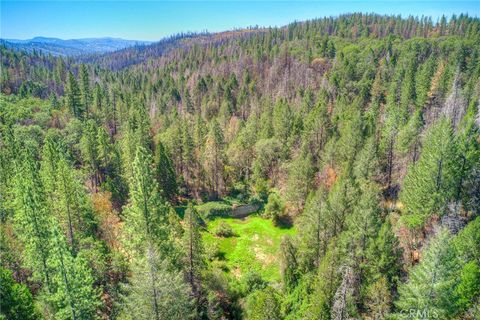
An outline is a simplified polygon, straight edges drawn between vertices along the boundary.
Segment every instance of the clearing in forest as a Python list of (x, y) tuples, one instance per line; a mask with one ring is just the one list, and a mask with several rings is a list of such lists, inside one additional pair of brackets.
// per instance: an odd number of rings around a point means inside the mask
[[(271, 220), (254, 215), (244, 219), (224, 218), (217, 218), (207, 222), (207, 231), (204, 233), (203, 238), (206, 249), (216, 247), (218, 251), (217, 257), (211, 262), (236, 277), (240, 277), (245, 273), (249, 271), (256, 271), (261, 275), (263, 279), (272, 282), (280, 281), (280, 261), (279, 256), (281, 240), (284, 235), (291, 235), (295, 232), (293, 228), (288, 229), (275, 226)], [(235, 235), (230, 237), (220, 237), (215, 234), (216, 229), (220, 223), (227, 223), (232, 229)]]

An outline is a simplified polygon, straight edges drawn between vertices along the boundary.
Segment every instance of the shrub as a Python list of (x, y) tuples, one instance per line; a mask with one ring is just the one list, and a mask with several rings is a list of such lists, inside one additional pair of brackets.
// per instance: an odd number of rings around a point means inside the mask
[(215, 234), (218, 236), (227, 238), (230, 237), (234, 236), (235, 234), (233, 230), (229, 224), (224, 221), (223, 221), (219, 223), (215, 231)]
[(254, 270), (251, 270), (242, 276), (241, 281), (242, 289), (245, 294), (249, 294), (256, 290), (260, 290), (264, 289), (267, 285), (268, 284), (261, 276), (258, 272)]
[(274, 320), (278, 319), (282, 319), (281, 312), (281, 303), (279, 295), (272, 287), (267, 287), (261, 290), (257, 290), (250, 294), (246, 299), (246, 318), (252, 320), (269, 319)]
[(268, 197), (268, 201), (266, 205), (265, 204), (265, 209), (264, 213), (265, 217), (272, 219), (272, 220), (275, 224), (279, 223), (283, 214), (285, 207), (285, 205), (283, 201), (277, 193), (273, 192)]
[(205, 219), (211, 219), (215, 217), (226, 217), (230, 216), (232, 210), (231, 206), (222, 202), (207, 202), (207, 203), (200, 205), (196, 206), (196, 208), (199, 214)]
[(217, 242), (213, 242), (205, 245), (205, 254), (208, 260), (211, 261), (222, 258), (222, 256), (220, 250), (219, 245)]

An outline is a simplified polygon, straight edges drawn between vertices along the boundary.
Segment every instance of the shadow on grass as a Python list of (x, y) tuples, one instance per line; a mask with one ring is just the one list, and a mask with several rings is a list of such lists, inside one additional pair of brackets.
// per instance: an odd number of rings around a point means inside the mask
[(226, 261), (226, 253), (222, 251), (220, 251), (216, 253), (215, 258), (220, 261)]
[(279, 228), (280, 229), (291, 229), (293, 226), (293, 220), (291, 216), (287, 215), (282, 215), (284, 216), (279, 217), (277, 221), (274, 222), (275, 226)]

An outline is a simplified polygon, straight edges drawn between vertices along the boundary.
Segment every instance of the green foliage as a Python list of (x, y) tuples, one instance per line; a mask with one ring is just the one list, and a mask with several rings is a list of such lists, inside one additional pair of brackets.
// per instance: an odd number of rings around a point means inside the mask
[(14, 221), (17, 232), (24, 245), (25, 263), (33, 272), (34, 279), (41, 280), (44, 285), (48, 288), (50, 285), (52, 272), (48, 264), (48, 259), (51, 248), (51, 217), (48, 213), (48, 209), (43, 191), (43, 187), (32, 154), (27, 151), (24, 155), (24, 159), (17, 165), (15, 177), (15, 212)]
[[(207, 230), (202, 234), (206, 249), (214, 244), (217, 248), (217, 256), (211, 263), (212, 266), (219, 266), (228, 273), (238, 274), (244, 277), (251, 272), (258, 273), (265, 282), (278, 282), (281, 280), (280, 273), (280, 259), (277, 258), (280, 248), (281, 240), (284, 235), (293, 235), (297, 231), (294, 229), (286, 229), (277, 227), (269, 220), (256, 216), (250, 216), (242, 220), (230, 218), (217, 218), (207, 222)], [(236, 236), (227, 238), (219, 238), (214, 236), (214, 232), (223, 220), (230, 225)]]
[(396, 143), (396, 149), (402, 154), (406, 154), (411, 151), (414, 153), (414, 162), (416, 159), (416, 153), (418, 152), (419, 136), (422, 126), (421, 112), (416, 111), (411, 117), (405, 126), (400, 130)]
[(191, 203), (189, 203), (184, 218), (184, 227), (185, 227), (183, 239), (183, 248), (184, 270), (186, 280), (189, 285), (195, 300), (195, 306), (198, 314), (202, 314), (204, 311), (203, 280), (203, 276), (202, 274), (205, 267), (204, 250), (202, 238), (200, 231), (199, 217), (197, 212)]
[(304, 207), (307, 195), (312, 188), (312, 183), (314, 171), (312, 164), (312, 158), (307, 154), (300, 154), (297, 159), (294, 160), (289, 167), (289, 171), (287, 185), (287, 190), (288, 200), (296, 206), (300, 211)]
[(365, 259), (366, 251), (372, 242), (372, 235), (377, 234), (379, 227), (379, 209), (378, 204), (379, 200), (379, 190), (377, 185), (371, 183), (361, 185), (360, 190), (361, 194), (358, 202), (355, 206), (352, 213), (346, 217), (346, 226), (347, 230), (342, 235), (346, 238), (342, 239), (345, 244), (346, 255), (360, 263)]
[(280, 307), (280, 299), (278, 295), (275, 290), (270, 287), (268, 287), (262, 290), (257, 290), (255, 291), (247, 297), (246, 308), (247, 312), (246, 319), (253, 320), (271, 320), (282, 319)]
[(328, 248), (318, 268), (318, 269), (314, 285), (313, 294), (308, 297), (311, 311), (309, 312), (311, 318), (315, 318), (328, 319), (332, 317), (332, 310), (335, 292), (340, 283), (339, 282), (339, 276), (338, 271), (340, 262), (339, 259), (340, 258), (338, 250), (334, 248), (332, 243)]
[(157, 183), (153, 173), (152, 164), (153, 164), (152, 157), (146, 149), (138, 147), (135, 160), (133, 164), (133, 175), (130, 181), (130, 203), (125, 209), (126, 222), (128, 231), (132, 236), (132, 243), (134, 251), (144, 252), (146, 244), (161, 247), (166, 251), (169, 246), (166, 240), (168, 237), (168, 230), (165, 225), (167, 218), (168, 209), (162, 202), (158, 192)]
[(469, 223), (458, 235), (453, 238), (452, 243), (457, 261), (457, 271), (453, 278), (458, 281), (454, 296), (459, 298), (456, 300), (457, 310), (461, 314), (466, 311), (478, 315), (478, 302), (480, 298), (478, 287), (480, 286), (478, 259), (480, 258), (480, 220), (478, 217)]
[(457, 298), (454, 295), (454, 285), (456, 280), (452, 277), (455, 270), (455, 257), (450, 245), (451, 239), (447, 231), (441, 230), (431, 241), (424, 253), (421, 262), (411, 270), (408, 282), (399, 286), (399, 299), (396, 303), (398, 310), (417, 310), (421, 312), (427, 311), (430, 314), (435, 314), (440, 318), (447, 318), (453, 314), (455, 310), (455, 305), (451, 303)]
[(162, 197), (168, 200), (172, 201), (177, 193), (177, 187), (176, 176), (173, 165), (172, 161), (166, 151), (162, 143), (159, 143), (157, 148), (156, 163), (156, 175)]
[(402, 258), (402, 253), (397, 236), (393, 233), (392, 226), (388, 217), (382, 225), (376, 238), (370, 244), (367, 250), (367, 258), (370, 262), (368, 268), (368, 278), (371, 283), (378, 281), (383, 282), (376, 285), (383, 287), (384, 279), (389, 289), (395, 288), (401, 276)]
[(281, 218), (283, 214), (285, 209), (285, 205), (284, 202), (278, 194), (277, 192), (273, 192), (269, 194), (267, 204), (265, 205), (264, 216), (270, 219), (275, 223), (273, 224), (279, 224)]
[(89, 77), (88, 70), (85, 64), (81, 64), (79, 74), (80, 83), (79, 88), (80, 86), (81, 98), (81, 102), (83, 109), (88, 115), (89, 111), (91, 102), (92, 99), (90, 87), (90, 82)]
[(388, 287), (388, 283), (386, 278), (382, 277), (367, 288), (366, 306), (370, 314), (374, 317), (381, 318), (385, 318), (390, 312), (392, 300), (392, 296)]
[(282, 276), (284, 283), (285, 291), (289, 292), (297, 285), (300, 275), (299, 277), (298, 255), (296, 247), (294, 246), (290, 237), (286, 236), (282, 239), (281, 247), (282, 263)]
[[(442, 214), (441, 211), (449, 200), (454, 196), (455, 192), (456, 182), (458, 178), (458, 159), (457, 148), (452, 129), (448, 119), (442, 119), (429, 129), (425, 137), (421, 155), (419, 161), (410, 167), (404, 182), (404, 186), (400, 198), (405, 205), (407, 214), (418, 216), (419, 218), (418, 222), (422, 223), (432, 214)], [(410, 223), (410, 227), (418, 226)]]
[[(55, 218), (47, 214), (48, 206), (43, 190), (43, 186), (39, 176), (38, 170), (34, 164), (30, 153), (26, 152), (23, 160), (17, 171), (16, 194), (17, 194), (16, 213), (15, 219), (25, 247), (27, 265), (34, 270), (34, 279), (41, 280), (44, 285), (43, 292), (46, 301), (54, 306), (55, 316), (59, 319), (92, 319), (98, 304), (98, 297), (93, 286), (93, 279), (90, 269), (80, 257), (75, 257), (70, 250)], [(74, 251), (75, 247), (71, 241)]]
[(21, 319), (28, 320), (41, 319), (38, 313), (35, 309), (32, 295), (25, 285), (17, 283), (13, 278), (11, 271), (0, 266), (0, 318), (5, 319)]
[(128, 295), (125, 295), (123, 299), (122, 312), (119, 318), (124, 320), (142, 319), (146, 320), (155, 319), (189, 319), (193, 318), (193, 306), (190, 296), (190, 290), (183, 280), (182, 274), (169, 270), (168, 264), (160, 259), (158, 255), (153, 250), (144, 257), (136, 262), (132, 269), (133, 275), (125, 289)]
[(274, 138), (266, 139), (258, 140), (255, 146), (255, 151), (257, 155), (254, 162), (253, 166), (254, 170), (254, 174), (257, 179), (266, 179), (272, 177), (274, 174), (275, 166), (278, 162), (281, 155), (282, 146), (280, 141)]
[(99, 169), (99, 165), (97, 157), (98, 146), (97, 145), (97, 130), (95, 121), (89, 119), (85, 124), (80, 142), (80, 147), (83, 160), (88, 169), (88, 173), (94, 187), (98, 187), (99, 181), (98, 171)]
[(46, 300), (54, 304), (57, 310), (56, 314), (56, 318), (61, 319), (90, 319), (94, 318), (99, 302), (98, 292), (93, 287), (94, 280), (91, 271), (86, 262), (80, 256), (74, 257), (69, 250), (66, 244), (66, 241), (58, 228), (54, 227), (53, 234), (51, 255), (49, 258), (52, 268), (56, 271), (52, 277), (52, 284), (53, 290), (52, 294), (47, 293)]
[(480, 268), (476, 261), (470, 261), (469, 263), (465, 264), (461, 270), (460, 275), (460, 282), (457, 287), (455, 294), (458, 298), (457, 303), (462, 310), (466, 310), (474, 304), (478, 297), (480, 290)]
[(328, 244), (333, 236), (332, 232), (333, 222), (333, 212), (329, 209), (326, 197), (327, 197), (327, 193), (325, 189), (320, 188), (316, 192), (309, 200), (303, 213), (298, 222), (298, 228), (303, 231), (299, 236), (299, 262), (305, 270), (312, 270), (319, 265), (322, 257), (326, 252)]
[(221, 201), (212, 201), (196, 206), (195, 208), (203, 219), (209, 220), (213, 219), (217, 217), (227, 217), (231, 215), (232, 209), (231, 205)]
[(208, 177), (212, 188), (212, 193), (211, 195), (213, 199), (217, 199), (220, 193), (221, 183), (221, 176), (223, 175), (224, 165), (224, 138), (223, 133), (218, 122), (214, 120), (211, 125), (210, 130), (206, 138), (204, 154), (205, 168)]
[(69, 71), (68, 77), (68, 81), (66, 91), (66, 102), (67, 106), (71, 111), (76, 118), (83, 119), (85, 112), (85, 107), (82, 103), (81, 98), (82, 100), (80, 89), (78, 83), (73, 74)]
[(235, 236), (235, 233), (234, 233), (232, 228), (231, 227), (227, 222), (223, 221), (219, 223), (215, 230), (215, 234), (220, 237), (228, 238), (229, 237)]

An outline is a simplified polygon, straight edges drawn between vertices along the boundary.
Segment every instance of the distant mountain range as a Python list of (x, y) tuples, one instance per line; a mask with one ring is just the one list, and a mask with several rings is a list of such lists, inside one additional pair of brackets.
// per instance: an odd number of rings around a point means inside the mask
[(10, 48), (21, 50), (31, 51), (36, 50), (58, 56), (74, 56), (87, 54), (106, 53), (138, 45), (144, 45), (152, 43), (148, 41), (131, 40), (127, 40), (119, 38), (103, 37), (105, 38), (93, 38), (73, 39), (65, 40), (56, 38), (40, 37), (36, 37), (28, 40), (8, 39), (0, 39), (1, 43)]

